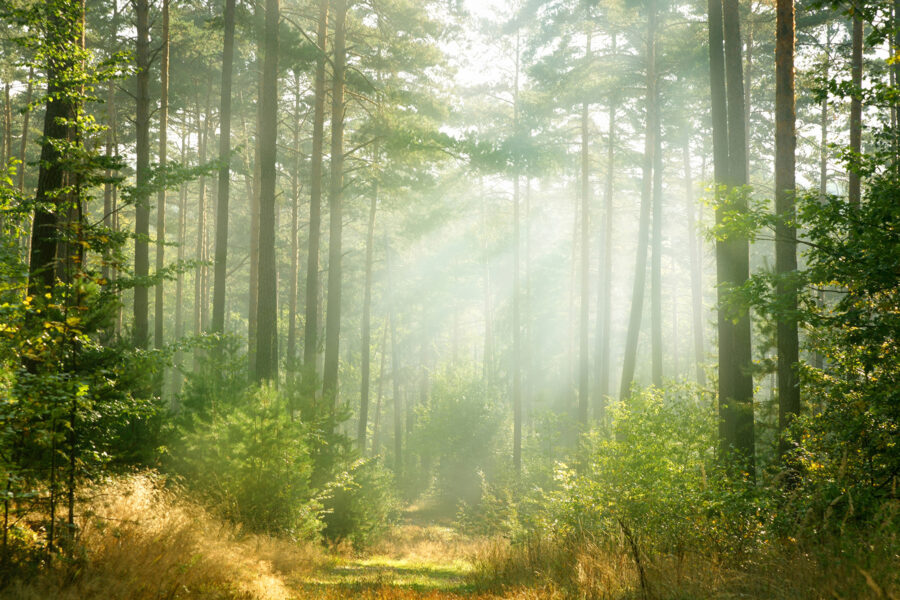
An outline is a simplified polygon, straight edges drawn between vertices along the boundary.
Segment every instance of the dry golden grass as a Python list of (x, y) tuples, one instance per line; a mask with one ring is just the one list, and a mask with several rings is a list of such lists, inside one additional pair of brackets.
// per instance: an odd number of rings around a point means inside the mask
[(504, 598), (523, 600), (534, 598), (588, 598), (594, 600), (621, 600), (635, 598), (662, 600), (730, 600), (734, 599), (787, 600), (851, 599), (856, 600), (900, 600), (900, 565), (897, 557), (876, 547), (861, 547), (858, 555), (843, 555), (838, 559), (816, 559), (797, 548), (771, 548), (754, 558), (736, 564), (705, 555), (687, 553), (679, 557), (666, 556), (642, 557), (645, 572), (644, 583), (628, 548), (623, 545), (613, 548), (583, 543), (576, 547), (561, 547), (546, 541), (535, 540), (531, 543), (513, 546), (501, 541), (483, 548), (474, 560), (475, 572), (484, 585), (503, 589), (504, 584), (518, 584), (516, 591), (505, 591)]
[(29, 581), (13, 581), (0, 595), (9, 600), (86, 599), (122, 600), (193, 599), (285, 600), (291, 597), (290, 580), (313, 570), (325, 560), (318, 548), (260, 536), (238, 536), (239, 532), (162, 488), (151, 474), (142, 474), (114, 480), (90, 492), (91, 499), (79, 505), (79, 536), (84, 555), (75, 565), (61, 566)]

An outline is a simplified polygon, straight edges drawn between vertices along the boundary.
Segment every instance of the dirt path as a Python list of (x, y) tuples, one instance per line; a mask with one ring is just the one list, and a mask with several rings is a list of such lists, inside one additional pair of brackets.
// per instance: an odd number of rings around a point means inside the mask
[(459, 598), (484, 600), (500, 598), (493, 594), (478, 593), (470, 577), (473, 567), (470, 558), (482, 541), (464, 536), (447, 524), (425, 523), (427, 517), (410, 510), (405, 516), (404, 521), (387, 539), (363, 555), (337, 555), (326, 565), (295, 583), (298, 600), (314, 599), (323, 600), (359, 598), (366, 600), (422, 599), (435, 600), (449, 600)]

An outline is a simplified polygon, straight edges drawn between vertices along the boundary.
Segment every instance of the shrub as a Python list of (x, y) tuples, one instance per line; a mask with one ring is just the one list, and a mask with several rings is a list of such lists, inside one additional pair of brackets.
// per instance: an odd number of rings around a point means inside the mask
[(370, 545), (376, 541), (398, 520), (398, 503), (393, 491), (393, 478), (384, 468), (379, 458), (358, 459), (340, 473), (328, 487), (324, 495), (324, 536), (334, 542), (349, 541), (356, 549)]

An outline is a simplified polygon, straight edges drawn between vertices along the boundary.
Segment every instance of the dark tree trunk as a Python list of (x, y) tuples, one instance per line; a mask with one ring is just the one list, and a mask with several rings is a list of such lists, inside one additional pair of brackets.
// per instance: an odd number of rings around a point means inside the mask
[(290, 175), (292, 204), (291, 211), (291, 267), (289, 287), (288, 336), (286, 354), (286, 366), (292, 378), (296, 372), (296, 337), (297, 331), (296, 322), (298, 298), (299, 272), (299, 223), (301, 150), (300, 143), (300, 71), (295, 71), (296, 86), (294, 104), (294, 118), (293, 139), (294, 165)]
[[(719, 323), (719, 397), (723, 447), (724, 454), (734, 452), (743, 470), (753, 477), (755, 460), (751, 335), (749, 312), (743, 307), (727, 308), (729, 289), (740, 286), (749, 279), (749, 243), (745, 237), (733, 235), (720, 244), (722, 251), (717, 260), (720, 314)], [(740, 188), (748, 183), (746, 139), (739, 14), (738, 0), (723, 0), (723, 10), (726, 89), (727, 97), (728, 176), (727, 183), (734, 196), (732, 209), (743, 212), (748, 208)], [(725, 311), (737, 313), (725, 315)]]
[(23, 121), (20, 145), (19, 159), (21, 164), (18, 167), (18, 188), (21, 193), (24, 193), (25, 181), (25, 175), (27, 159), (27, 145), (31, 110), (27, 108), (31, 105), (33, 94), (33, 66), (29, 71), (25, 102), (26, 109), (23, 115)]
[(232, 86), (234, 52), (235, 0), (226, 0), (224, 12), (224, 36), (222, 62), (222, 75), (220, 95), (220, 131), (218, 152), (220, 163), (218, 177), (214, 280), (212, 319), (212, 330), (215, 334), (224, 332), (227, 275), (228, 233), (229, 217), (231, 144), (231, 118)]
[[(187, 184), (182, 182), (179, 189), (179, 208), (177, 261), (181, 263), (185, 260), (186, 237)], [(176, 277), (176, 288), (174, 304), (175, 308), (175, 338), (181, 340), (185, 336), (183, 301), (184, 275), (180, 268)], [(176, 353), (174, 362), (176, 367), (174, 393), (176, 397), (180, 394), (182, 381), (183, 355), (180, 349)], [(183, 129), (181, 139), (181, 164), (185, 166), (187, 139), (186, 141), (186, 131)]]
[[(201, 262), (205, 260), (206, 210), (206, 177), (202, 174), (199, 179), (197, 234), (195, 256), (195, 260)], [(200, 336), (202, 332), (203, 313), (204, 309), (203, 300), (203, 268), (199, 264), (194, 271), (194, 336)], [(206, 114), (202, 116), (198, 104), (196, 112), (196, 119), (198, 131), (198, 161), (202, 165), (206, 163), (209, 131), (209, 106), (206, 107)], [(194, 350), (194, 368), (197, 369), (199, 365), (199, 349)]]
[(315, 379), (318, 349), (319, 309), (319, 262), (321, 219), (321, 208), (325, 104), (326, 91), (325, 86), (325, 66), (326, 60), (328, 0), (320, 0), (317, 39), (319, 50), (316, 67), (314, 89), (314, 106), (312, 152), (311, 157), (309, 222), (307, 269), (305, 299), (304, 359), (304, 380), (311, 386)]
[(278, 46), (279, 0), (266, 0), (265, 17), (264, 54), (262, 78), (262, 95), (260, 101), (260, 128), (258, 138), (260, 183), (259, 188), (259, 281), (257, 309), (257, 343), (255, 377), (257, 381), (277, 381), (278, 373), (277, 342), (277, 269), (275, 251), (275, 209), (277, 173), (276, 166), (276, 151), (278, 112)]
[[(136, 81), (137, 85), (136, 98), (135, 126), (136, 144), (136, 188), (134, 260), (134, 276), (139, 279), (149, 276), (149, 250), (148, 246), (150, 213), (148, 184), (150, 175), (150, 96), (149, 91), (150, 69), (150, 11), (149, 0), (134, 0), (136, 15), (137, 40), (135, 57), (137, 70)], [(134, 288), (133, 323), (134, 344), (138, 347), (145, 347), (149, 341), (149, 290), (145, 283), (140, 282)]]
[[(795, 150), (796, 146), (794, 68), (794, 0), (776, 0), (776, 98), (775, 107), (776, 129), (775, 152), (775, 209), (777, 217), (775, 236), (776, 240), (776, 294), (785, 312), (779, 315), (776, 328), (778, 356), (777, 367), (779, 410), (779, 430), (782, 436), (800, 410), (800, 389), (796, 370), (799, 359), (798, 325), (796, 316), (798, 291), (793, 276), (797, 270), (796, 231), (792, 223), (795, 217), (794, 199), (795, 189)], [(782, 458), (788, 449), (783, 436), (779, 448)]]
[(341, 316), (343, 185), (344, 80), (346, 65), (346, 50), (345, 45), (347, 4), (347, 0), (335, 0), (335, 23), (333, 68), (330, 166), (331, 172), (329, 195), (330, 221), (327, 301), (326, 314), (326, 333), (323, 378), (323, 395), (326, 400), (333, 403), (337, 401), (339, 364), (340, 360), (339, 351)]

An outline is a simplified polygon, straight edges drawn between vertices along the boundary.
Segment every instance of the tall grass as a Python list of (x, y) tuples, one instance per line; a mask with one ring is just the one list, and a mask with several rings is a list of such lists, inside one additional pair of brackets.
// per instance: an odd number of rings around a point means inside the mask
[(209, 599), (280, 600), (290, 598), (290, 582), (322, 564), (325, 559), (316, 546), (263, 536), (244, 536), (236, 528), (212, 517), (200, 507), (163, 488), (155, 475), (146, 473), (111, 480), (89, 491), (78, 507), (78, 553), (73, 559), (57, 559), (54, 568), (41, 570), (37, 576), (12, 581), (0, 593), (0, 597), (11, 600), (79, 599), (132, 600), (205, 598)]

